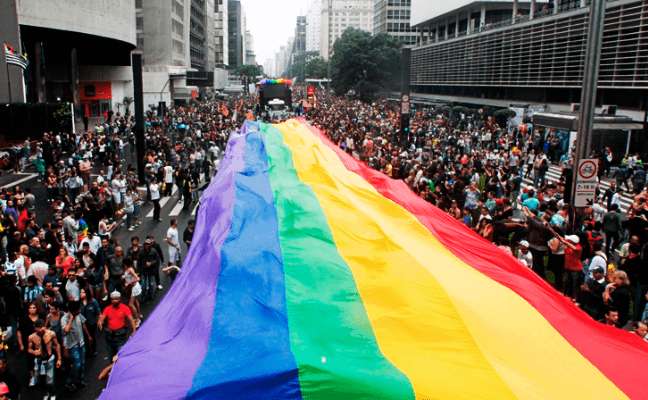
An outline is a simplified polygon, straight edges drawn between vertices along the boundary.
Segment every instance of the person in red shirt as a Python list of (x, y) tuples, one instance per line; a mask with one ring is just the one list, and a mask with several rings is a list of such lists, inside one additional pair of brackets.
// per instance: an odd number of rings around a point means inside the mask
[(68, 272), (73, 265), (75, 260), (73, 256), (69, 255), (67, 250), (64, 246), (59, 249), (59, 255), (55, 259), (55, 264), (57, 269), (61, 272), (64, 277), (67, 277)]
[(111, 304), (105, 308), (99, 318), (97, 326), (102, 331), (106, 321), (106, 331), (105, 335), (107, 344), (109, 349), (110, 357), (115, 356), (128, 339), (136, 330), (135, 322), (130, 308), (121, 302), (121, 295), (117, 290), (110, 294)]
[(581, 259), (582, 255), (582, 247), (580, 244), (580, 238), (576, 235), (567, 235), (564, 238), (558, 235), (557, 237), (565, 246), (565, 255), (564, 268), (566, 272), (566, 281), (564, 287), (564, 294), (574, 299), (577, 297), (579, 287), (581, 282), (583, 266)]

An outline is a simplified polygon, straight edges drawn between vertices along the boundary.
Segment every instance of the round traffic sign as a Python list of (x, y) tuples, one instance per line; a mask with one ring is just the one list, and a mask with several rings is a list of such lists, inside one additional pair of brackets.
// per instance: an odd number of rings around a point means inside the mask
[(597, 173), (597, 165), (595, 161), (591, 160), (584, 160), (579, 167), (578, 172), (579, 178), (586, 180), (592, 179)]

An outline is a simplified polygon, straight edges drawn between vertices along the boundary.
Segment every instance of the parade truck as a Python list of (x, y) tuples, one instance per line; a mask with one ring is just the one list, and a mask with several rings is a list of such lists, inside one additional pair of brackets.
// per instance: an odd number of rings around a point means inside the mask
[(292, 81), (287, 79), (264, 79), (257, 83), (258, 105), (258, 111), (262, 117), (271, 121), (284, 120), (289, 118), (292, 114)]

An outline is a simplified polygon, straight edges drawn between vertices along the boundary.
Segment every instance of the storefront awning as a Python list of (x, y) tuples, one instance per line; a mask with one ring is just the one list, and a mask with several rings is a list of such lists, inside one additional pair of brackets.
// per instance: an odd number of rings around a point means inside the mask
[[(563, 130), (574, 131), (578, 131), (579, 121), (579, 115), (575, 113), (550, 113), (544, 112), (533, 114), (533, 121), (535, 125)], [(644, 129), (643, 124), (632, 120), (629, 116), (608, 116), (596, 115), (594, 121), (594, 130), (640, 130)]]

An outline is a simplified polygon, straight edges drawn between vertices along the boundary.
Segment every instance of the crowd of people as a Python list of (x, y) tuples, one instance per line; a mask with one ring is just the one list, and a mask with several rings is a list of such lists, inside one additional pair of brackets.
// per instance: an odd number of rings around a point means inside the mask
[[(646, 185), (646, 168), (639, 154), (614, 154), (610, 148), (597, 149), (591, 156), (599, 160), (599, 182), (609, 181), (610, 186), (597, 188), (597, 199), (591, 206), (573, 215), (569, 202), (569, 188), (572, 177), (572, 151), (567, 133), (535, 127), (527, 117), (512, 124), (510, 119), (484, 109), (475, 109), (425, 106), (412, 113), (409, 131), (401, 134), (399, 104), (382, 99), (371, 104), (348, 98), (319, 93), (317, 108), (309, 111), (306, 118), (319, 127), (342, 149), (392, 178), (404, 180), (414, 192), (451, 215), (483, 238), (504, 249), (518, 259), (522, 267), (531, 268), (596, 320), (635, 332), (647, 341), (648, 253), (648, 189)], [(547, 179), (551, 167), (560, 169), (560, 180)], [(631, 206), (623, 210), (623, 199), (630, 197)], [(627, 193), (622, 192), (622, 183)]]
[[(33, 168), (39, 174), (39, 184), (0, 190), (0, 395), (15, 400), (25, 386), (37, 387), (52, 400), (62, 384), (71, 393), (86, 385), (86, 360), (97, 356), (97, 342), (104, 339), (109, 357), (113, 358), (143, 320), (142, 303), (153, 300), (167, 275), (171, 281), (181, 269), (181, 256), (191, 244), (194, 221), (180, 234), (177, 221), (171, 217), (162, 239), (139, 232), (144, 207), (152, 207), (154, 224), (161, 222), (160, 200), (173, 194), (175, 187), (185, 209), (189, 211), (217, 167), (230, 133), (239, 127), (254, 106), (254, 98), (233, 98), (226, 101), (203, 101), (167, 110), (159, 115), (148, 112), (145, 121), (145, 180), (137, 179), (134, 122), (131, 115), (109, 115), (86, 132), (46, 132), (41, 140), (24, 142), (15, 169)], [(599, 178), (610, 183), (592, 206), (574, 215), (565, 194), (571, 180), (572, 159), (566, 134), (536, 127), (526, 118), (516, 125), (485, 110), (460, 110), (436, 107), (418, 108), (412, 117), (408, 134), (400, 134), (398, 105), (383, 99), (370, 104), (320, 92), (317, 107), (306, 111), (305, 118), (328, 134), (342, 149), (391, 177), (404, 180), (414, 192), (520, 260), (520, 268), (530, 268), (600, 322), (632, 331), (647, 341), (648, 253), (648, 193), (645, 168), (638, 154), (623, 156), (606, 147), (592, 156), (600, 159)], [(37, 187), (45, 191), (48, 211), (37, 215)], [(17, 376), (11, 362), (25, 364), (29, 376)], [(548, 172), (555, 164), (563, 173), (559, 180), (548, 179)], [(128, 240), (116, 240), (117, 232), (126, 233)], [(625, 209), (623, 198), (630, 199), (631, 206)]]
[[(74, 393), (86, 385), (87, 360), (97, 356), (97, 342), (104, 339), (109, 357), (115, 357), (121, 347), (136, 330), (144, 317), (141, 304), (154, 299), (157, 292), (163, 289), (161, 276), (172, 280), (181, 268), (181, 255), (190, 247), (195, 221), (189, 221), (187, 228), (180, 233), (176, 219), (172, 218), (161, 228), (166, 234), (159, 241), (149, 231), (138, 233), (144, 207), (153, 207), (153, 224), (161, 222), (160, 199), (172, 195), (175, 187), (185, 210), (190, 210), (197, 201), (197, 194), (208, 182), (219, 161), (230, 132), (243, 122), (245, 108), (252, 100), (232, 99), (228, 101), (206, 101), (173, 108), (160, 115), (148, 112), (145, 121), (145, 180), (139, 181), (136, 167), (134, 120), (132, 115), (111, 114), (85, 132), (46, 132), (41, 140), (25, 142), (16, 160), (15, 171), (32, 168), (39, 173), (38, 182), (32, 182), (25, 188), (18, 186), (0, 191), (0, 383), (0, 395), (15, 400), (26, 387), (43, 393), (46, 398), (55, 399), (57, 393)], [(39, 207), (36, 196), (38, 190), (46, 193), (45, 205)], [(28, 376), (17, 375), (17, 370), (28, 370)], [(117, 233), (130, 239), (118, 241)]]

